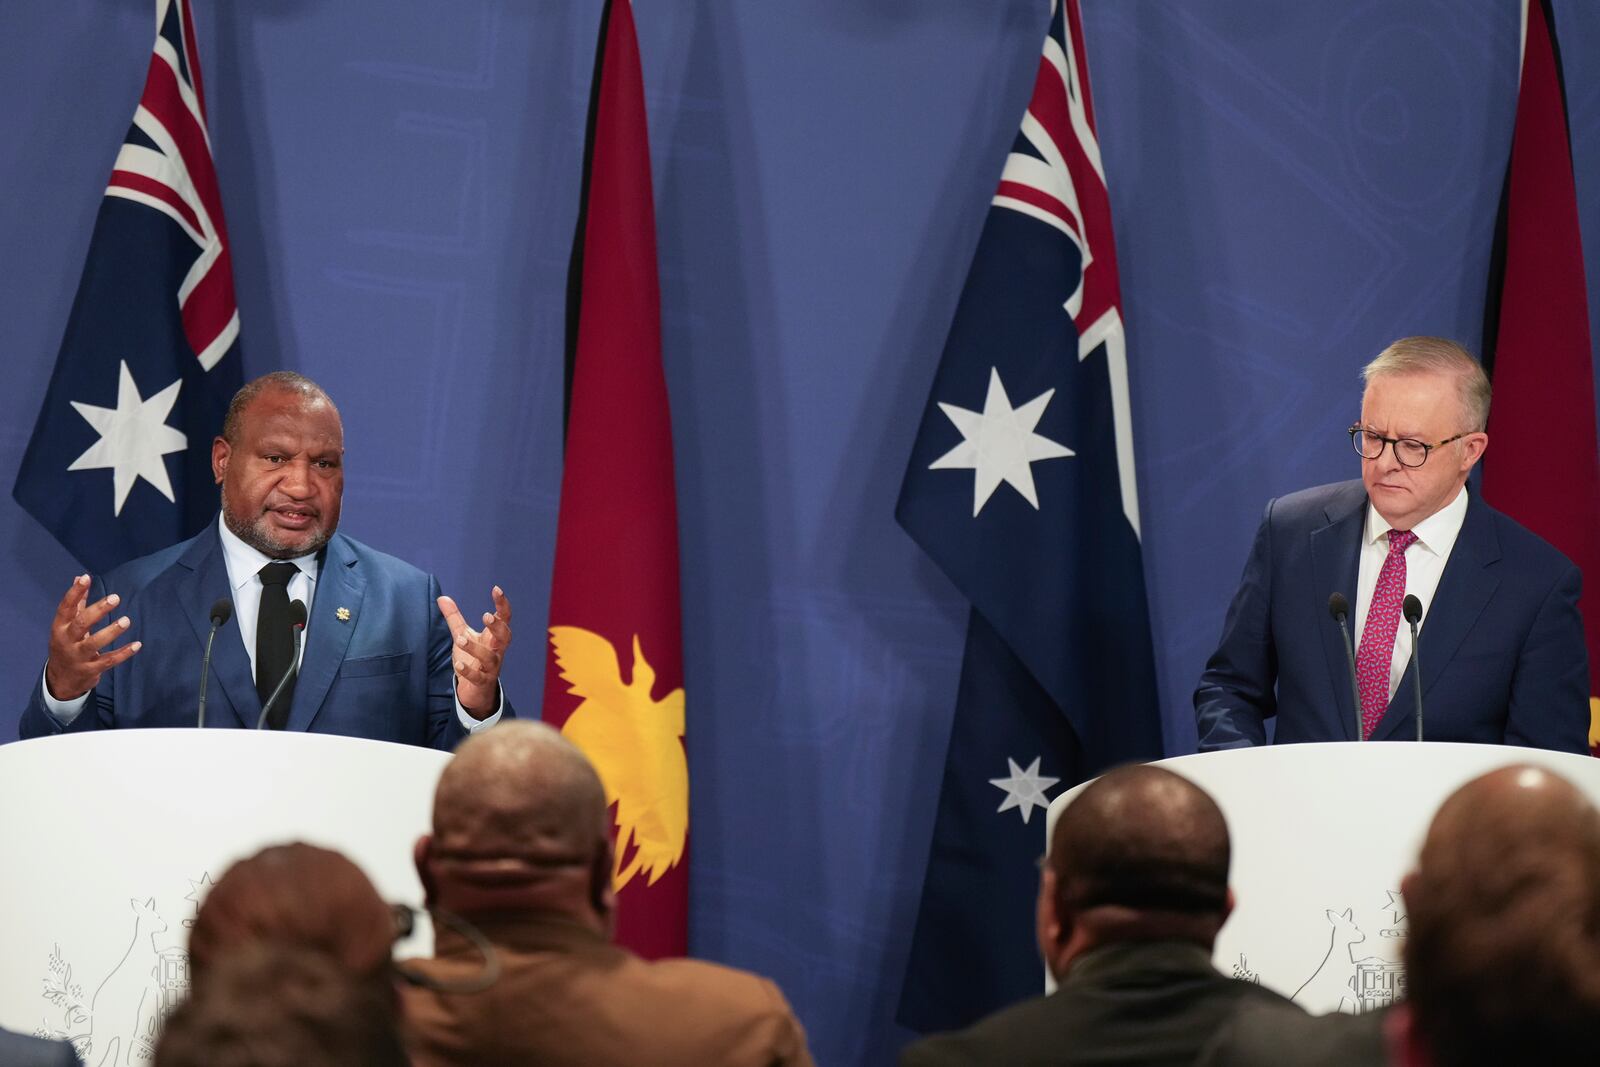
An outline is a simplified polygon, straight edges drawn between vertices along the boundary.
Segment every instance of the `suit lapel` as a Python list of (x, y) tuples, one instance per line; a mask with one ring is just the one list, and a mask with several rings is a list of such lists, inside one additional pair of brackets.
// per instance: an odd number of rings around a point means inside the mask
[[(231, 598), (231, 587), (219, 535), (214, 524), (184, 552), (178, 561), (191, 572), (180, 580), (178, 598), (202, 652), (210, 630), (209, 608), (218, 598)], [(220, 627), (212, 650), (211, 673), (220, 685), (221, 693), (214, 688), (208, 690), (207, 717), (212, 722), (224, 704), (240, 725), (253, 728), (260, 709), (248, 655), (241, 639), (238, 624)]]
[[(1421, 661), (1425, 716), (1427, 694), (1442, 675), (1460, 645), (1487, 606), (1500, 582), (1491, 566), (1502, 558), (1490, 511), (1473, 495), (1469, 495), (1468, 506), (1461, 530), (1448, 558), (1431, 606), (1427, 607), (1415, 658)], [(1409, 726), (1409, 737), (1414, 737), (1414, 662), (1408, 665), (1392, 700), (1371, 739), (1386, 740), (1396, 737), (1403, 726)]]
[[(1324, 514), (1329, 524), (1311, 532), (1311, 544), (1317, 595), (1329, 595), (1337, 590), (1351, 600), (1351, 616), (1346, 625), (1353, 625), (1355, 591), (1358, 577), (1360, 541), (1364, 523), (1366, 496), (1357, 483), (1350, 496), (1342, 496), (1325, 507)], [(1352, 704), (1348, 659), (1339, 625), (1318, 608), (1319, 629), (1329, 672), (1328, 684), (1339, 713), (1339, 729), (1346, 740), (1356, 740), (1356, 710)]]
[[(306, 732), (318, 715), (345, 656), (355, 628), (359, 623), (366, 582), (347, 539), (336, 534), (328, 545), (324, 561), (319, 570), (311, 614), (305, 636), (305, 647), (287, 727), (291, 731)], [(348, 613), (345, 619), (338, 618), (341, 607)]]

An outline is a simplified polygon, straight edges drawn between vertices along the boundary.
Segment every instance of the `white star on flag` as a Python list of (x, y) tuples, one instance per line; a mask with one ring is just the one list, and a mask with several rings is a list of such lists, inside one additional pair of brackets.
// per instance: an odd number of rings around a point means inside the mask
[(973, 517), (977, 517), (1001, 482), (1009, 483), (1038, 511), (1039, 506), (1031, 469), (1031, 462), (1076, 455), (1074, 451), (1033, 431), (1055, 391), (1051, 388), (1020, 407), (1013, 408), (996, 368), (992, 367), (983, 413), (940, 402), (939, 406), (962, 434), (964, 441), (930, 464), (930, 469), (971, 469), (975, 471)]
[(1033, 808), (1048, 809), (1049, 801), (1045, 791), (1059, 782), (1058, 778), (1039, 775), (1041, 757), (1036, 757), (1027, 769), (1023, 770), (1016, 761), (1007, 757), (1010, 777), (990, 779), (988, 783), (1005, 792), (1006, 797), (997, 810), (998, 814), (1014, 808), (1020, 809), (1021, 820), (1028, 824)]
[(114, 515), (119, 516), (128, 495), (137, 479), (142, 477), (172, 502), (176, 501), (163, 456), (186, 448), (186, 435), (165, 423), (182, 387), (181, 379), (147, 399), (142, 399), (126, 362), (121, 360), (117, 407), (113, 409), (73, 401), (72, 406), (100, 435), (100, 439), (70, 465), (69, 470), (112, 468), (115, 494)]

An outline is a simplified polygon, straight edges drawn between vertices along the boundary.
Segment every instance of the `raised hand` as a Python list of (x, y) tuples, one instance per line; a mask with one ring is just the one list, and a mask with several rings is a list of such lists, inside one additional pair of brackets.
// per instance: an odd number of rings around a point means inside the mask
[(123, 616), (103, 626), (98, 625), (121, 603), (119, 595), (111, 594), (91, 604), (86, 603), (90, 582), (88, 574), (76, 577), (58, 606), (51, 626), (46, 681), (50, 695), (64, 701), (77, 699), (95, 686), (104, 672), (129, 659), (141, 649), (143, 643), (136, 641), (110, 652), (102, 651), (130, 627), (130, 618)]
[(492, 590), (495, 612), (482, 614), (483, 628), (475, 631), (468, 626), (454, 601), (449, 596), (440, 596), (436, 602), (453, 636), (452, 656), (457, 700), (475, 718), (483, 718), (493, 713), (499, 704), (498, 678), (505, 652), (511, 641), (511, 604), (500, 587), (496, 585)]

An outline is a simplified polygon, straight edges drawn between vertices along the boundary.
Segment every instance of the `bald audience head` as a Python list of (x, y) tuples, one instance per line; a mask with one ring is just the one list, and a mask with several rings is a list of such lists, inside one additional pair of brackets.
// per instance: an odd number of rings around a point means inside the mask
[(529, 910), (558, 912), (608, 931), (611, 908), (611, 852), (606, 795), (597, 773), (582, 752), (557, 731), (539, 722), (511, 721), (471, 737), (460, 746), (442, 774), (435, 795), (432, 834), (417, 842), (417, 865), (431, 905), (460, 913)]
[(1518, 764), (1472, 780), (1446, 800), (1432, 821), (1415, 870), (1403, 883), (1410, 927), (1405, 949), (1411, 1018), (1403, 1055), (1407, 1062), (1445, 1067), (1508, 1063), (1573, 1064), (1594, 1062), (1596, 1034), (1600, 1032), (1600, 812), (1574, 785), (1546, 770)]
[(1228, 882), (1230, 847), (1227, 826), (1220, 809), (1207, 793), (1181, 776), (1156, 766), (1136, 765), (1110, 771), (1086, 787), (1061, 814), (1055, 826), (1039, 901), (1039, 936), (1046, 963), (1060, 977), (1076, 957), (1093, 948), (1117, 942), (1167, 940), (1190, 941), (1210, 949), (1233, 904)]

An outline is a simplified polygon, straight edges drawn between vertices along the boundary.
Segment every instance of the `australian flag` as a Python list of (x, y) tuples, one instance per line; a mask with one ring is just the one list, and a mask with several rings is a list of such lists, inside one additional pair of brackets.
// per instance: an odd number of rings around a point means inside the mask
[(230, 250), (208, 135), (200, 72), (188, 0), (156, 0), (157, 33), (144, 89), (98, 212), (82, 277), (43, 405), (13, 490), (16, 499), (89, 569), (99, 572), (192, 535), (214, 517), (219, 503), (210, 468), (210, 446), (242, 375)]
[(1142, 562), (1126, 357), (1109, 204), (1095, 131), (1076, 0), (1054, 3), (1033, 94), (999, 182), (932, 388), (899, 499), (897, 518), (971, 603), (968, 635), (930, 856), (899, 1014), (902, 1024), (924, 1031), (965, 1025), (997, 1007), (1043, 991), (1033, 919), (1046, 806), (1059, 792), (1118, 763), (1161, 757), (1162, 741)]

